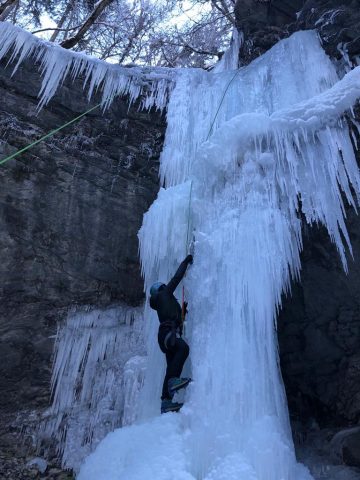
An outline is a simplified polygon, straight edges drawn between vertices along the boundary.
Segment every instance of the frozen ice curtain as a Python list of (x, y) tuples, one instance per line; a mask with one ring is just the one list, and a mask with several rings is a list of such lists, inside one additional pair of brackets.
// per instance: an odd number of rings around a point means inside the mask
[[(188, 370), (195, 382), (189, 387), (182, 412), (158, 417), (160, 390), (164, 361), (156, 343), (157, 318), (148, 308), (145, 312), (148, 361), (145, 382), (140, 398), (137, 424), (117, 431), (107, 437), (83, 466), (78, 479), (124, 479), (139, 480), (145, 477), (158, 480), (303, 480), (311, 478), (308, 470), (296, 461), (288, 418), (287, 404), (278, 363), (278, 352), (275, 326), (282, 293), (289, 290), (291, 278), (300, 276), (301, 213), (306, 223), (323, 223), (336, 245), (346, 270), (346, 244), (352, 252), (345, 225), (343, 199), (355, 207), (360, 193), (359, 172), (347, 127), (341, 116), (360, 95), (360, 70), (356, 69), (340, 80), (332, 63), (325, 54), (315, 32), (300, 32), (279, 43), (270, 51), (239, 72), (233, 82), (234, 72), (179, 71), (168, 107), (168, 124), (160, 171), (165, 186), (145, 217), (139, 234), (146, 289), (156, 280), (167, 282), (185, 253), (186, 231), (190, 186), (192, 181), (191, 228), (195, 233), (195, 261), (185, 280), (190, 316), (187, 329), (191, 350)], [(212, 135), (206, 139), (226, 87), (227, 94), (216, 118)]]

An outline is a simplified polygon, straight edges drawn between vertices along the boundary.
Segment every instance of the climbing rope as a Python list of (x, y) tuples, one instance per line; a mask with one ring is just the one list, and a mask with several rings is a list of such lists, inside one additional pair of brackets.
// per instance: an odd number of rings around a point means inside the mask
[(21, 149), (9, 156), (1, 160), (0, 161), (0, 165), (2, 165), (14, 158), (25, 152), (34, 146), (38, 144), (44, 140), (52, 136), (66, 127), (71, 125), (94, 110), (101, 106), (101, 103), (92, 107), (80, 115), (62, 125), (62, 126), (58, 127), (34, 142)]
[(193, 182), (191, 179), (190, 188), (189, 201), (188, 205), (187, 224), (187, 232), (185, 249), (185, 253), (187, 253), (187, 251), (189, 244), (189, 236), (190, 218), (190, 213), (192, 194), (192, 190)]
[[(235, 73), (230, 80), (227, 85), (224, 91), (212, 122), (211, 123), (206, 139), (206, 141), (208, 140), (213, 130), (214, 125), (219, 112), (225, 98), (227, 92), (231, 84), (240, 71), (240, 69), (237, 69)], [(187, 252), (189, 244), (189, 234), (191, 206), (193, 181), (191, 180), (188, 209), (187, 222), (187, 232), (185, 250), (185, 254), (187, 254)]]
[(237, 69), (235, 73), (228, 83), (225, 89), (220, 102), (217, 110), (213, 120), (210, 127), (208, 134), (206, 138), (206, 142), (208, 140), (212, 132), (213, 128), (215, 122), (221, 107), (227, 92), (231, 84), (240, 71), (240, 69)]
[[(214, 125), (227, 92), (231, 84), (241, 69), (237, 69), (235, 73), (228, 83), (224, 91), (218, 107), (216, 111), (215, 115), (209, 129), (206, 139), (207, 142), (213, 130)], [(189, 238), (190, 218), (191, 208), (192, 192), (193, 182), (191, 179), (189, 198), (187, 218), (187, 231), (185, 249), (185, 256), (188, 250), (189, 244)], [(183, 283), (182, 290), (182, 315), (181, 313), (182, 320), (182, 324), (185, 331), (185, 316), (186, 312), (185, 295), (185, 288)]]

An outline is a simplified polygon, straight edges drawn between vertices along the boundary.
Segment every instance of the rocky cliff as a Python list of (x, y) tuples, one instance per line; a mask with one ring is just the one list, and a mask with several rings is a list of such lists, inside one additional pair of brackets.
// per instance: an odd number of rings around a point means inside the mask
[(240, 0), (236, 2), (235, 13), (238, 28), (244, 32), (245, 40), (242, 52), (242, 60), (245, 64), (265, 52), (281, 39), (298, 30), (315, 29), (319, 32), (324, 48), (330, 56), (337, 59), (341, 57), (344, 51), (348, 53), (351, 60), (355, 60), (360, 54), (360, 0)]
[[(360, 360), (358, 349), (360, 342), (360, 222), (356, 214), (349, 210), (347, 223), (354, 251), (354, 260), (349, 255), (349, 275), (344, 274), (336, 251), (325, 232), (315, 227), (305, 229), (301, 284), (294, 285), (292, 297), (284, 301), (284, 308), (279, 319), (279, 336), (283, 373), (289, 398), (291, 413), (298, 417), (314, 416), (323, 424), (347, 422), (354, 423), (360, 421)], [(360, 1), (322, 0), (264, 1), (246, 0), (237, 2), (235, 9), (238, 28), (245, 34), (242, 59), (247, 63), (270, 48), (279, 40), (300, 29), (317, 29), (325, 49), (330, 57), (339, 62), (340, 69), (360, 63)]]

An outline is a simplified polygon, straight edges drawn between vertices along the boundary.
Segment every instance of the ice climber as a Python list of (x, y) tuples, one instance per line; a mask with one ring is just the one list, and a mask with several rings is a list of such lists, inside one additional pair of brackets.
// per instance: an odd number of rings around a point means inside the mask
[[(181, 403), (173, 402), (172, 400), (176, 391), (187, 386), (191, 380), (190, 378), (181, 378), (180, 376), (185, 362), (189, 354), (189, 347), (182, 337), (183, 320), (181, 307), (174, 295), (174, 291), (184, 276), (188, 265), (193, 263), (193, 259), (192, 255), (188, 255), (180, 265), (172, 279), (166, 284), (159, 282), (154, 283), (150, 289), (150, 304), (151, 308), (157, 311), (160, 324), (158, 334), (158, 342), (161, 350), (166, 356), (167, 367), (163, 385), (161, 400), (161, 413), (173, 411), (177, 411), (182, 407)], [(186, 302), (184, 308), (184, 315), (186, 312)]]

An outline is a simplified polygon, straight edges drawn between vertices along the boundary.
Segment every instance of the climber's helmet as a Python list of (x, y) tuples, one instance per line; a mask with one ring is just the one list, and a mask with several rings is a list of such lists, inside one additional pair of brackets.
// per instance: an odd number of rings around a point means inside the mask
[(161, 282), (157, 282), (153, 284), (150, 289), (150, 295), (152, 296), (156, 295), (159, 291), (163, 289), (166, 286)]

